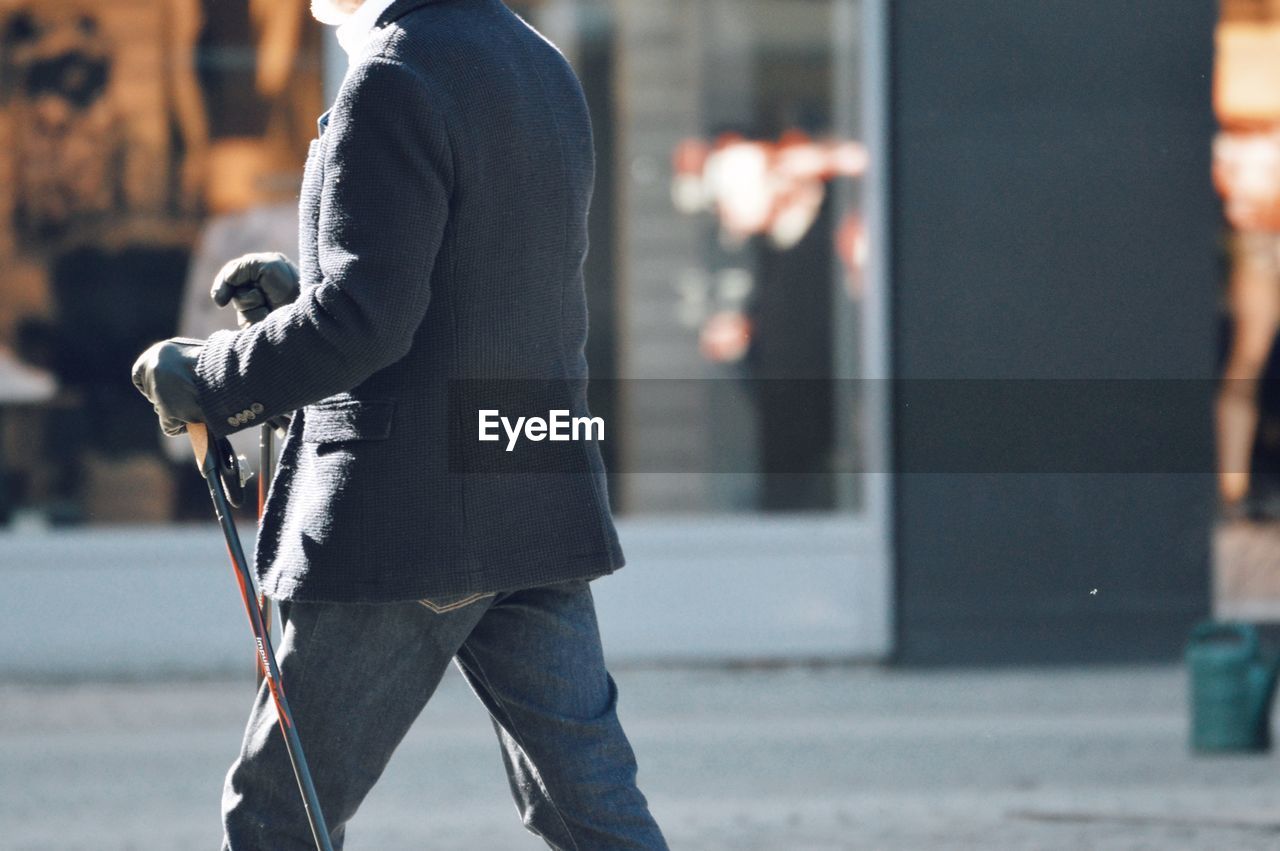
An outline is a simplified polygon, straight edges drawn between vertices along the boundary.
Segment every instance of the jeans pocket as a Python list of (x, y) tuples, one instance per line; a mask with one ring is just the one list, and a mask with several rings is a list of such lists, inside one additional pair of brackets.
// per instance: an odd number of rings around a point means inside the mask
[(459, 610), (480, 601), (495, 596), (495, 592), (449, 595), (444, 595), (418, 600), (419, 604), (438, 614), (442, 614)]

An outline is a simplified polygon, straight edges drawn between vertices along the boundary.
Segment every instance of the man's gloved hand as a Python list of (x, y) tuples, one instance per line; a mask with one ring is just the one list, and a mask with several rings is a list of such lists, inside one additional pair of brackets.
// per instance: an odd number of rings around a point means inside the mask
[(139, 391), (150, 400), (159, 416), (161, 428), (166, 435), (175, 436), (185, 432), (187, 423), (204, 422), (204, 415), (197, 401), (197, 390), (194, 378), (196, 361), (204, 345), (204, 341), (185, 338), (173, 338), (153, 345), (139, 356), (132, 367), (132, 381)]
[(284, 254), (268, 252), (247, 254), (226, 264), (216, 276), (211, 292), (212, 300), (221, 308), (231, 304), (236, 308), (239, 327), (243, 329), (264, 319), (272, 310), (293, 302), (298, 297), (300, 290), (298, 270)]
[[(211, 298), (218, 307), (235, 306), (239, 328), (244, 329), (265, 319), (270, 312), (296, 300), (300, 292), (300, 279), (298, 270), (285, 255), (274, 252), (263, 252), (244, 255), (225, 264), (216, 277), (211, 290)], [(269, 424), (282, 434), (288, 427), (293, 414), (282, 414), (269, 420)]]

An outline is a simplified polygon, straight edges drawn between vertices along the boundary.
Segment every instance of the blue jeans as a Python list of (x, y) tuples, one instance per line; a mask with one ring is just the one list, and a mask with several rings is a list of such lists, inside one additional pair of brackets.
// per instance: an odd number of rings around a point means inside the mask
[[(668, 848), (636, 783), (636, 759), (616, 715), (617, 688), (605, 667), (591, 593), (586, 580), (507, 593), (384, 605), (291, 602), (280, 604), (283, 631), (279, 660), (284, 684), (335, 848), (341, 849), (346, 825), (383, 771), (392, 754), (437, 687), (452, 658), (489, 712), (500, 741), (511, 789), (526, 826), (552, 848), (573, 851)], [(239, 758), (229, 772), (223, 793), (224, 851), (311, 851), (315, 848), (266, 686), (259, 690)]]

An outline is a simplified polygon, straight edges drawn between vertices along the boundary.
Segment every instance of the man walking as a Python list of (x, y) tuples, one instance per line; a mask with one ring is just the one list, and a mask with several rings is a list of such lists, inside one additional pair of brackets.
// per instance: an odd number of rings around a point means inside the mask
[[(582, 271), (594, 167), (590, 125), (580, 85), (560, 53), (497, 0), (312, 0), (317, 19), (336, 24), (352, 65), (311, 149), (301, 190), (299, 269), (279, 255), (250, 255), (228, 265), (215, 283), (214, 298), (240, 312), (241, 331), (158, 343), (138, 358), (133, 377), (171, 434), (202, 421), (219, 436), (294, 412), (259, 536), (257, 564), (263, 591), (279, 602), (283, 625), (281, 669), (335, 847), (341, 847), (344, 829), (454, 658), (493, 718), (514, 797), (526, 825), (555, 849), (666, 849), (635, 780), (635, 757), (615, 714), (617, 691), (605, 668), (588, 581), (623, 566), (595, 443), (573, 443), (570, 473), (467, 474), (450, 463), (450, 436), (474, 425), (476, 412), (461, 410), (451, 388), (462, 380), (525, 380), (581, 388), (585, 380), (586, 310)], [(313, 845), (267, 688), (260, 689), (241, 750), (224, 789), (225, 850), (288, 851)], [(586, 416), (585, 393), (570, 391), (568, 408)]]

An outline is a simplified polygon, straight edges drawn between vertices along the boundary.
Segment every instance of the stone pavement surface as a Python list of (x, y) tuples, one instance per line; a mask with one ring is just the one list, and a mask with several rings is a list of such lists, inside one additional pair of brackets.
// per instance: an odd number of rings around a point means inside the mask
[[(833, 851), (837, 849), (1280, 849), (1280, 760), (1273, 756), (1203, 759), (1188, 755), (1185, 677), (1175, 668), (1110, 669), (1093, 671), (900, 672), (854, 666), (810, 669), (624, 669), (617, 672), (623, 717), (640, 757), (642, 784), (676, 851)], [(0, 684), (0, 848), (16, 851), (179, 851), (217, 848), (220, 781), (236, 749), (252, 691), (248, 681), (226, 682)], [(500, 851), (544, 847), (522, 832), (507, 793), (496, 744), (483, 710), (452, 672), (348, 830), (351, 851)]]

